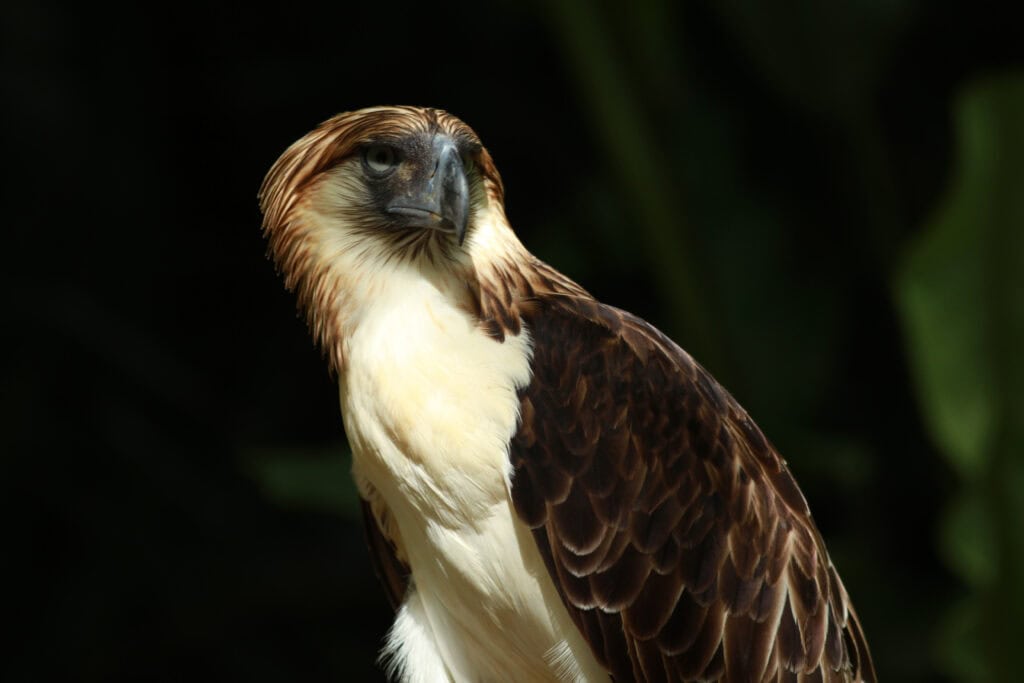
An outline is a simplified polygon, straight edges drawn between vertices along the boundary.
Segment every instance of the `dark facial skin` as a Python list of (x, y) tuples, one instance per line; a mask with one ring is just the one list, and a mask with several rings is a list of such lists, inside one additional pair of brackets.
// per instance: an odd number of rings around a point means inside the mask
[(474, 150), (444, 134), (421, 133), (392, 140), (381, 140), (364, 145), (360, 151), (362, 168), (376, 209), (387, 218), (387, 226), (393, 229), (431, 229), (450, 234), (462, 245), (468, 222), (470, 193), (467, 177), (467, 161)]

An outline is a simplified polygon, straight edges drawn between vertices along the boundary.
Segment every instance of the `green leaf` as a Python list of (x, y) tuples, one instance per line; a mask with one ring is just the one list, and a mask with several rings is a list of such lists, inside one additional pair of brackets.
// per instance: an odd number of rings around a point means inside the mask
[(1012, 680), (1019, 676), (1017, 625), (1024, 606), (1024, 504), (1020, 501), (1024, 479), (1024, 137), (1024, 74), (988, 79), (971, 87), (959, 100), (955, 117), (959, 148), (959, 170), (949, 194), (926, 229), (913, 244), (895, 280), (895, 298), (902, 317), (910, 362), (923, 418), (931, 437), (962, 477), (963, 488), (948, 511), (941, 533), (943, 553), (949, 564), (974, 591), (949, 619), (945, 641), (956, 640), (956, 649), (944, 647), (946, 664), (966, 679)]
[(996, 273), (1003, 253), (1021, 246), (1008, 232), (1024, 230), (1020, 217), (1024, 200), (1024, 180), (1014, 192), (1006, 192), (1007, 181), (1024, 174), (1024, 144), (1012, 133), (1014, 109), (1017, 113), (1016, 122), (1024, 121), (1024, 79), (1009, 79), (972, 90), (961, 102), (957, 112), (960, 170), (948, 197), (927, 228), (912, 245), (896, 282), (896, 298), (903, 320), (910, 361), (925, 421), (934, 441), (964, 477), (975, 478), (986, 470), (1001, 413), (999, 381), (1009, 364), (1020, 365), (1020, 354), (999, 355), (1006, 340), (997, 339), (1001, 317), (1012, 315), (1009, 306), (1024, 306), (1024, 299), (1007, 296), (994, 281), (1004, 278), (1016, 280), (1015, 287), (1020, 290), (1023, 271)]
[(991, 586), (997, 575), (997, 558), (996, 541), (993, 534), (994, 526), (990, 509), (977, 487), (970, 487), (970, 490), (962, 492), (949, 506), (944, 516), (940, 530), (940, 546), (947, 564), (951, 567), (972, 586), (978, 587)]
[(962, 599), (955, 604), (944, 617), (939, 627), (939, 636), (937, 640), (936, 657), (941, 663), (944, 671), (954, 676), (956, 680), (973, 683), (993, 680), (990, 666), (983, 656), (981, 620), (982, 616), (977, 602), (967, 599)]

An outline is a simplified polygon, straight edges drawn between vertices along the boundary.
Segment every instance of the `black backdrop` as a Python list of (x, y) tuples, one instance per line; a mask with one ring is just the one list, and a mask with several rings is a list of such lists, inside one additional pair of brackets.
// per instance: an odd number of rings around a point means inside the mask
[(730, 387), (791, 461), (858, 607), (886, 680), (931, 680), (955, 676), (943, 655), (943, 617), (966, 590), (935, 550), (939, 518), (958, 480), (924, 435), (886, 275), (943, 194), (953, 168), (955, 94), (973, 79), (1020, 64), (1020, 35), (1007, 10), (931, 3), (766, 11), (741, 3), (684, 2), (679, 7), (497, 3), (308, 3), (146, 6), (8, 1), (3, 6), (4, 268), (3, 480), (9, 639), (0, 669), (4, 680), (380, 680), (372, 660), (391, 615), (370, 571), (344, 473), (346, 455), (334, 384), (265, 253), (255, 195), (263, 174), (287, 145), (335, 112), (386, 102), (446, 108), (475, 127), (506, 179), (509, 216), (525, 244), (607, 301), (643, 315), (671, 333)]

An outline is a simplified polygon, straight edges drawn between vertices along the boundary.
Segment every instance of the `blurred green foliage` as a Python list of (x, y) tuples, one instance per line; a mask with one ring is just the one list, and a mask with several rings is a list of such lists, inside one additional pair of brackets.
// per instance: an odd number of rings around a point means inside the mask
[(941, 527), (940, 540), (944, 558), (969, 587), (969, 592), (950, 613), (939, 652), (945, 664), (965, 681), (1010, 680), (1019, 676), (1017, 615), (1024, 613), (1024, 386), (1024, 124), (1024, 75), (1009, 75), (972, 84), (958, 99), (955, 115), (958, 144), (957, 173), (928, 227), (912, 241), (895, 281), (895, 293), (905, 326), (908, 352), (921, 407), (929, 433), (960, 476), (961, 485), (948, 506)]

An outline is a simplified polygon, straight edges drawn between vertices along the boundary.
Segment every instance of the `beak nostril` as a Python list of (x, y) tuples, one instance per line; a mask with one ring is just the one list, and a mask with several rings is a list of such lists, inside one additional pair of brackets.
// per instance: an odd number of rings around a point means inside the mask
[(429, 157), (422, 160), (421, 170), (408, 181), (408, 185), (396, 194), (384, 209), (395, 226), (440, 230), (453, 235), (461, 246), (465, 238), (469, 219), (469, 189), (464, 167), (456, 145), (449, 139), (439, 138), (434, 141)]

